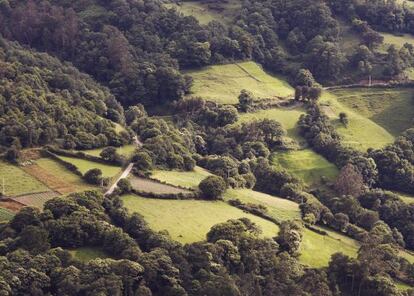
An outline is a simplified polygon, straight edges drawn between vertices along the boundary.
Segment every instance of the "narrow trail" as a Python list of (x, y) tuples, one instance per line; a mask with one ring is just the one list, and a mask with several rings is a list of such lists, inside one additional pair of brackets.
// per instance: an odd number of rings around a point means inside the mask
[[(133, 167), (134, 163), (132, 162), (130, 162), (123, 172), (107, 191), (106, 191), (104, 195), (109, 195), (113, 193), (118, 184), (121, 179), (128, 177)], [(133, 140), (137, 147), (138, 148), (142, 147), (143, 144), (142, 143), (138, 138), (137, 136), (134, 136)]]

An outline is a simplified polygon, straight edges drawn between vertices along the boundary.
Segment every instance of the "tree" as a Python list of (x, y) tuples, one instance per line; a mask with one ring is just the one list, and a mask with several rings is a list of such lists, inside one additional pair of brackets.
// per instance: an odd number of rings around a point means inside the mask
[(118, 181), (117, 187), (120, 189), (122, 195), (123, 194), (131, 192), (132, 188), (131, 182), (127, 179), (126, 178), (122, 178), (122, 179)]
[(296, 75), (295, 80), (295, 85), (298, 86), (303, 86), (312, 87), (316, 86), (317, 87), (319, 86), (317, 82), (315, 80), (312, 73), (307, 69), (300, 69)]
[(346, 127), (348, 126), (349, 121), (347, 113), (343, 112), (340, 112), (339, 117), (340, 122)]
[(101, 170), (97, 168), (93, 168), (95, 169), (91, 169), (86, 172), (83, 177), (88, 183), (96, 185), (100, 185), (103, 179)]
[(21, 154), (17, 147), (16, 146), (12, 146), (6, 151), (5, 158), (8, 161), (12, 163), (17, 163), (19, 160), (21, 156)]
[(204, 198), (213, 200), (221, 198), (221, 197), (226, 190), (227, 187), (225, 182), (223, 178), (218, 176), (209, 176), (200, 182), (199, 187)]
[(279, 245), (281, 250), (286, 251), (292, 255), (297, 255), (300, 248), (300, 244), (302, 240), (302, 225), (297, 221), (283, 221), (280, 226), (280, 230), (275, 240)]
[(244, 89), (243, 90), (242, 89), (238, 98), (239, 100), (239, 107), (242, 112), (248, 112), (251, 110), (254, 99), (254, 97), (252, 93)]
[(364, 189), (364, 182), (362, 174), (358, 171), (354, 165), (349, 163), (343, 167), (340, 172), (339, 176), (338, 176), (335, 184), (335, 188), (339, 194), (344, 195), (351, 195), (355, 197), (359, 196), (363, 193)]
[(117, 149), (114, 147), (106, 147), (101, 151), (100, 156), (103, 159), (109, 162), (120, 164), (123, 160), (122, 156), (117, 153)]

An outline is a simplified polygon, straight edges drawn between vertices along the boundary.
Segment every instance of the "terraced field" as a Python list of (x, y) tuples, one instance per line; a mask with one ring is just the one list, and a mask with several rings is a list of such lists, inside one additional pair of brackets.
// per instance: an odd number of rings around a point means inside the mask
[(211, 101), (226, 104), (234, 104), (238, 103), (238, 97), (242, 88), (252, 92), (257, 99), (263, 98), (284, 97), (294, 95), (294, 90), (283, 78), (268, 74), (257, 64), (253, 62), (242, 62), (233, 64), (209, 66), (199, 70), (187, 72), (195, 81), (191, 90), (193, 96), (198, 96)]
[(122, 168), (117, 166), (100, 163), (87, 160), (73, 157), (62, 156), (58, 156), (59, 158), (76, 166), (82, 174), (84, 174), (89, 170), (95, 168), (99, 168), (102, 172), (104, 177), (112, 178), (121, 172)]
[(154, 170), (151, 177), (160, 181), (168, 183), (177, 186), (189, 188), (197, 188), (200, 182), (207, 177), (211, 175), (208, 171), (200, 167), (196, 166), (193, 171), (188, 172), (178, 171)]
[(30, 166), (24, 167), (26, 171), (40, 180), (45, 184), (52, 190), (58, 192), (62, 194), (67, 194), (80, 191), (89, 190), (97, 188), (85, 183), (81, 177), (68, 170), (68, 169), (61, 164), (55, 160), (48, 158), (42, 158), (37, 160), (35, 164)]
[(12, 219), (14, 215), (14, 213), (9, 210), (4, 208), (0, 208), (0, 222), (3, 222), (8, 221)]
[(306, 149), (304, 150), (298, 150), (274, 153), (271, 158), (272, 164), (283, 167), (284, 168), (304, 182), (307, 186), (317, 186), (322, 185), (323, 182), (322, 177), (327, 181), (334, 181), (338, 175), (339, 171), (335, 165), (331, 163), (322, 156), (310, 149)]
[[(324, 91), (321, 99), (320, 100), (323, 106), (322, 109), (331, 120), (338, 132), (343, 138), (343, 143), (361, 151), (365, 151), (369, 148), (381, 148), (394, 141), (394, 136), (383, 127), (376, 123), (372, 120), (362, 115), (340, 102), (340, 98), (344, 93), (336, 91)], [(338, 118), (340, 112), (344, 112), (348, 115), (349, 123), (347, 127), (340, 123)]]
[(248, 189), (228, 189), (224, 196), (224, 200), (227, 201), (233, 199), (238, 199), (244, 203), (250, 203), (259, 204), (268, 207), (268, 214), (280, 221), (289, 220), (300, 219), (301, 217), (300, 209), (298, 204), (283, 198), (273, 196), (259, 192)]
[(134, 195), (127, 195), (122, 197), (125, 206), (131, 212), (137, 212), (143, 215), (150, 227), (157, 231), (167, 230), (171, 238), (182, 243), (188, 243), (205, 240), (207, 233), (213, 225), (232, 219), (244, 217), (248, 218), (262, 228), (263, 236), (268, 237), (274, 237), (279, 231), (278, 226), (273, 223), (253, 215), (244, 212), (221, 201), (216, 202), (196, 200), (165, 200), (144, 198)]
[(50, 190), (48, 187), (26, 172), (19, 167), (5, 162), (0, 161), (0, 184), (1, 186), (4, 179), (5, 191), (5, 195), (9, 196), (13, 196), (31, 193), (42, 192)]
[(17, 202), (18, 202), (27, 206), (31, 206), (39, 208), (41, 210), (43, 210), (43, 207), (46, 202), (60, 195), (59, 193), (52, 191), (47, 191), (49, 192), (37, 193), (29, 194), (12, 198)]
[(132, 186), (135, 190), (146, 192), (149, 192), (157, 194), (171, 194), (186, 193), (190, 193), (190, 191), (179, 188), (169, 185), (160, 183), (147, 179), (134, 176), (129, 178), (130, 181)]

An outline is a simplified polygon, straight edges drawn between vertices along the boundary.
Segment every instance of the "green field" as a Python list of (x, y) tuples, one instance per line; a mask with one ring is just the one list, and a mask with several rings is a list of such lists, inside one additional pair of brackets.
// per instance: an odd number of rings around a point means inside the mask
[(339, 172), (336, 166), (317, 153), (310, 149), (303, 150), (298, 150), (274, 153), (271, 158), (272, 164), (281, 166), (302, 180), (306, 185), (311, 186), (320, 185), (323, 176), (329, 181), (334, 181), (336, 178)]
[(316, 268), (328, 266), (331, 256), (336, 253), (340, 252), (351, 257), (356, 257), (359, 246), (358, 242), (350, 238), (338, 233), (324, 229), (330, 235), (321, 235), (308, 229), (304, 229), (300, 252), (301, 253), (299, 259), (303, 264)]
[(405, 193), (393, 192), (395, 193), (399, 195), (399, 196), (405, 203), (409, 204), (414, 203), (414, 196), (410, 195), (409, 195)]
[[(340, 102), (340, 97), (350, 89), (344, 90), (324, 91), (321, 100), (322, 108), (325, 113), (331, 120), (338, 132), (343, 138), (342, 142), (346, 145), (365, 152), (368, 148), (381, 148), (394, 141), (394, 136), (381, 126), (368, 118), (362, 115)], [(348, 128), (339, 122), (339, 113), (344, 112), (348, 115), (349, 121)]]
[(196, 188), (202, 180), (211, 175), (208, 171), (200, 167), (196, 166), (193, 171), (186, 172), (180, 171), (176, 171), (156, 170), (152, 171), (151, 177), (160, 181), (168, 183), (172, 185), (184, 187), (189, 188)]
[(223, 197), (227, 201), (233, 199), (238, 199), (244, 203), (250, 203), (259, 204), (268, 207), (268, 214), (280, 221), (287, 220), (301, 219), (301, 215), (300, 210), (298, 204), (283, 198), (273, 196), (259, 192), (248, 189), (228, 189)]
[(193, 16), (203, 25), (207, 24), (211, 21), (215, 20), (220, 22), (224, 24), (230, 23), (234, 16), (239, 11), (241, 7), (241, 3), (238, 1), (229, 1), (221, 3), (220, 6), (223, 9), (220, 12), (216, 10), (209, 8), (208, 3), (203, 3), (203, 1), (185, 1), (178, 4), (172, 3), (164, 4), (168, 8), (174, 8), (179, 12), (186, 16)]
[(64, 193), (68, 193), (93, 189), (94, 187), (84, 182), (84, 180), (79, 176), (70, 171), (61, 164), (55, 160), (48, 158), (43, 158), (36, 160), (36, 164), (45, 172), (49, 174), (43, 177), (42, 172), (35, 172), (38, 176), (44, 178), (44, 182), (52, 189), (59, 192)]
[(388, 48), (392, 45), (395, 45), (398, 50), (406, 43), (410, 43), (410, 44), (414, 45), (414, 35), (408, 34), (400, 34), (396, 35), (389, 33), (382, 33), (380, 34), (384, 37), (384, 41), (383, 43), (379, 49), (383, 52), (386, 52)]
[(190, 193), (190, 191), (166, 184), (159, 183), (155, 181), (149, 179), (133, 176), (128, 178), (130, 181), (133, 189), (137, 190), (141, 192), (149, 192), (157, 194), (171, 194), (186, 193)]
[(337, 97), (339, 102), (348, 108), (365, 117), (371, 120), (387, 130), (387, 131), (394, 136), (398, 136), (399, 134), (412, 126), (412, 121), (414, 117), (414, 102), (413, 89), (407, 88), (384, 89), (382, 88), (357, 88), (353, 89), (343, 89), (332, 91)]
[(101, 170), (103, 174), (103, 177), (107, 177), (110, 178), (115, 176), (122, 171), (121, 167), (91, 161), (83, 159), (73, 157), (61, 156), (59, 155), (58, 157), (63, 160), (72, 164), (76, 166), (82, 174), (84, 174), (89, 170), (95, 168), (97, 168)]
[(156, 231), (167, 230), (171, 238), (182, 243), (189, 243), (204, 240), (206, 239), (206, 235), (213, 225), (224, 222), (230, 219), (235, 219), (243, 217), (248, 218), (262, 228), (264, 237), (273, 237), (277, 235), (278, 231), (278, 226), (273, 223), (253, 215), (244, 212), (221, 201), (211, 202), (213, 201), (189, 200), (165, 200), (145, 198), (139, 197), (135, 195), (127, 195), (122, 197), (125, 206), (131, 212), (137, 212), (143, 215), (150, 227)]
[(69, 252), (72, 256), (80, 261), (85, 263), (91, 260), (99, 258), (108, 258), (108, 255), (102, 250), (98, 248), (94, 247), (80, 247), (82, 248), (73, 249), (69, 250)]
[[(129, 157), (135, 151), (136, 147), (136, 145), (134, 144), (130, 144), (128, 145), (127, 145), (119, 147), (116, 148), (117, 153), (126, 157)], [(87, 150), (81, 151), (83, 152), (90, 155), (98, 157), (100, 157), (100, 154), (104, 148), (96, 148), (98, 149)]]
[(278, 121), (283, 127), (283, 128), (287, 130), (287, 135), (295, 140), (300, 143), (305, 140), (301, 137), (300, 137), (297, 125), (300, 116), (305, 113), (302, 108), (296, 109), (289, 109), (276, 108), (272, 109), (262, 110), (252, 113), (245, 113), (241, 114), (238, 122), (247, 122), (255, 120), (272, 119)]
[(195, 80), (191, 91), (193, 96), (198, 96), (211, 101), (226, 104), (234, 104), (238, 103), (238, 97), (242, 88), (252, 92), (258, 99), (263, 98), (284, 97), (294, 95), (294, 90), (284, 79), (267, 73), (257, 64), (253, 62), (243, 62), (241, 63), (209, 66), (199, 70), (186, 72)]
[(48, 187), (18, 167), (5, 162), (0, 161), (0, 183), (1, 185), (4, 179), (5, 191), (5, 195), (10, 196), (20, 195), (24, 194), (42, 192), (50, 190)]
[(3, 222), (8, 221), (12, 219), (14, 215), (14, 213), (6, 209), (2, 208), (0, 208), (0, 222)]

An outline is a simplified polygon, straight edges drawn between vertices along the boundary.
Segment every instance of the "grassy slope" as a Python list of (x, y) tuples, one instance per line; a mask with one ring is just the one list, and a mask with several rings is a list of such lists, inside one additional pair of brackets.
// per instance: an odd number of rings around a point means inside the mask
[(240, 115), (239, 121), (240, 123), (244, 122), (248, 122), (254, 120), (273, 119), (279, 122), (287, 131), (287, 135), (292, 138), (298, 142), (303, 142), (304, 140), (300, 136), (297, 128), (297, 124), (300, 116), (306, 112), (302, 108), (289, 110), (289, 109), (276, 108), (274, 109), (261, 110), (253, 113), (244, 113)]
[(274, 237), (278, 232), (278, 228), (275, 224), (250, 214), (244, 212), (221, 201), (216, 202), (195, 200), (165, 200), (144, 198), (133, 195), (127, 195), (122, 197), (125, 206), (132, 212), (137, 212), (143, 215), (145, 219), (155, 231), (167, 230), (173, 239), (183, 243), (187, 243), (204, 240), (207, 233), (213, 225), (232, 219), (246, 217), (261, 227), (265, 237)]
[(238, 199), (245, 203), (249, 203), (260, 204), (268, 208), (268, 214), (280, 221), (285, 220), (289, 220), (300, 219), (301, 216), (298, 204), (288, 200), (248, 189), (228, 189), (224, 196), (224, 200), (227, 201), (233, 199)]
[(0, 208), (0, 222), (8, 221), (12, 219), (14, 215), (14, 213), (6, 209), (2, 208)]
[(242, 89), (250, 90), (257, 98), (269, 98), (277, 96), (286, 96), (293, 95), (294, 91), (292, 87), (283, 79), (266, 73), (259, 65), (253, 62), (242, 62), (242, 63), (222, 65), (218, 65), (206, 67), (201, 70), (186, 72), (195, 80), (191, 90), (193, 96), (199, 96), (205, 99), (226, 104), (234, 104), (238, 102), (238, 97)]
[[(394, 138), (388, 131), (379, 125), (349, 108), (340, 102), (338, 96), (335, 94), (339, 91), (325, 91), (321, 99), (320, 98), (321, 103), (328, 106), (323, 107), (325, 112), (331, 119), (337, 130), (343, 138), (343, 143), (361, 151), (365, 151), (369, 148), (381, 148), (388, 144), (393, 142)], [(339, 121), (338, 118), (341, 111), (347, 113), (349, 120), (349, 124), (346, 129)], [(339, 96), (343, 95), (344, 91), (340, 91)]]
[(321, 184), (321, 180), (322, 176), (326, 177), (328, 181), (333, 181), (337, 176), (339, 171), (336, 166), (317, 153), (310, 149), (304, 149), (306, 150), (291, 151), (276, 153), (273, 155), (271, 160), (274, 165), (279, 165), (286, 169), (300, 179), (307, 185), (311, 186)]
[(216, 10), (209, 8), (208, 4), (201, 1), (189, 1), (181, 2), (180, 5), (173, 3), (164, 4), (168, 8), (173, 8), (180, 12), (186, 16), (193, 16), (202, 24), (206, 24), (213, 20), (218, 21), (224, 24), (231, 23), (232, 18), (237, 14), (241, 7), (240, 1), (231, 0), (221, 4), (223, 11), (220, 12)]
[(177, 171), (155, 170), (152, 173), (152, 178), (177, 186), (187, 187), (188, 188), (196, 188), (202, 180), (211, 175), (208, 171), (204, 169), (199, 167), (195, 167), (193, 171), (187, 172)]
[(370, 119), (387, 130), (392, 135), (396, 136), (408, 128), (411, 127), (414, 116), (414, 105), (413, 90), (408, 88), (392, 89), (360, 88), (362, 89), (350, 89), (338, 90), (334, 92), (340, 102), (348, 108), (365, 117)]
[[(46, 172), (54, 177), (53, 180), (49, 180), (51, 183), (51, 189), (61, 191), (59, 190), (63, 190), (62, 194), (63, 193), (68, 193), (73, 192), (93, 189), (94, 187), (85, 183), (82, 178), (68, 170), (63, 165), (52, 159), (48, 158), (42, 158), (37, 160), (36, 159), (36, 164), (42, 169)], [(53, 188), (53, 184), (58, 188)]]
[[(131, 155), (135, 150), (136, 149), (136, 145), (132, 144), (131, 144), (120, 147), (119, 147), (116, 149), (119, 154), (127, 157)], [(101, 152), (104, 148), (99, 148), (95, 149), (89, 150), (84, 150), (83, 152), (90, 155), (99, 157)]]
[(0, 184), (2, 184), (4, 177), (5, 190), (5, 194), (9, 196), (40, 192), (48, 191), (49, 189), (48, 187), (16, 166), (0, 161)]
[(82, 262), (87, 262), (94, 259), (101, 258), (107, 258), (108, 256), (104, 251), (98, 248), (92, 247), (80, 247), (82, 248), (72, 249), (74, 250), (69, 250), (69, 253), (75, 258)]
[(109, 165), (95, 162), (78, 158), (72, 157), (63, 156), (59, 156), (59, 158), (74, 165), (79, 169), (82, 174), (84, 174), (89, 170), (95, 168), (101, 169), (102, 172), (104, 177), (113, 177), (118, 174), (121, 170), (121, 168), (117, 166)]
[(382, 33), (380, 34), (384, 37), (384, 41), (379, 50), (383, 52), (386, 52), (388, 48), (392, 45), (395, 45), (399, 50), (405, 43), (409, 43), (414, 45), (414, 35), (408, 34), (395, 35), (390, 33)]
[(171, 194), (186, 193), (190, 193), (190, 191), (175, 187), (170, 185), (164, 184), (159, 183), (151, 180), (139, 177), (134, 176), (130, 176), (129, 179), (133, 188), (142, 192), (151, 192), (157, 194)]

